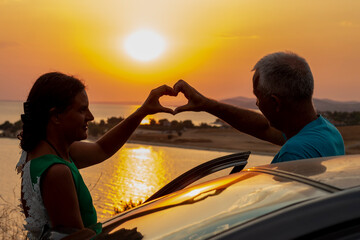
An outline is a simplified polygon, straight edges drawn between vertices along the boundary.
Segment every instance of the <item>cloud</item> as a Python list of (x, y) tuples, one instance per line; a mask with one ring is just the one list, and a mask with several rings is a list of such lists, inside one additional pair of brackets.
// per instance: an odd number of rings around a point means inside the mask
[(14, 47), (20, 46), (18, 45), (20, 44), (14, 41), (0, 41), (0, 49)]
[(21, 0), (0, 0), (0, 4), (7, 4), (17, 2), (21, 2)]
[(350, 21), (344, 20), (338, 23), (338, 25), (342, 26), (340, 27), (345, 27), (349, 28), (354, 27), (357, 25)]
[(258, 39), (261, 37), (258, 35), (244, 35), (228, 34), (221, 34), (223, 35), (218, 35), (218, 37), (226, 39)]

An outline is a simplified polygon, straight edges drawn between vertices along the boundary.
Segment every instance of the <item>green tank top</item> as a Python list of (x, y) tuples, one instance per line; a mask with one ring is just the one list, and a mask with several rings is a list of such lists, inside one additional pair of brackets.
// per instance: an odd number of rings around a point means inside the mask
[(73, 178), (76, 189), (82, 220), (85, 227), (94, 230), (97, 234), (101, 233), (102, 227), (101, 223), (97, 223), (97, 216), (95, 208), (94, 209), (92, 198), (88, 189), (84, 182), (82, 177), (79, 171), (73, 161), (69, 162), (64, 160), (58, 156), (49, 154), (31, 160), (30, 171), (31, 179), (33, 186), (38, 182), (38, 180), (48, 168), (55, 164), (64, 164), (70, 168)]

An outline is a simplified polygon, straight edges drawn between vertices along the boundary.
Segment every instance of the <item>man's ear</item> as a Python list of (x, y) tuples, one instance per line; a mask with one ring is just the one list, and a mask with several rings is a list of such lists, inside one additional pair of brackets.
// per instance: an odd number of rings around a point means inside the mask
[(56, 124), (59, 124), (60, 123), (59, 116), (58, 112), (55, 107), (51, 108), (49, 111), (50, 117), (50, 121), (51, 121)]
[(276, 111), (276, 112), (280, 112), (281, 109), (283, 104), (281, 99), (277, 96), (273, 94), (271, 95), (271, 99), (275, 107)]

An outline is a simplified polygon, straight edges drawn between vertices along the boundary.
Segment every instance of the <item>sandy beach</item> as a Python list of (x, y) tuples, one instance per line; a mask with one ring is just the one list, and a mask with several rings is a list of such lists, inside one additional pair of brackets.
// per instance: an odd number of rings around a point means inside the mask
[(360, 125), (356, 125), (354, 126), (348, 126), (338, 127), (338, 128), (342, 135), (344, 140), (346, 154), (360, 154)]
[[(176, 132), (167, 132), (138, 129), (136, 131), (131, 137), (129, 142), (136, 143), (167, 146), (190, 148), (197, 149), (214, 150), (234, 152), (246, 151), (250, 151), (255, 154), (268, 155), (275, 155), (280, 148), (279, 146), (260, 140), (231, 128), (223, 129), (224, 128), (212, 129), (188, 129), (179, 137)], [(346, 154), (360, 154), (360, 126), (343, 126), (338, 128), (343, 137), (345, 145)]]

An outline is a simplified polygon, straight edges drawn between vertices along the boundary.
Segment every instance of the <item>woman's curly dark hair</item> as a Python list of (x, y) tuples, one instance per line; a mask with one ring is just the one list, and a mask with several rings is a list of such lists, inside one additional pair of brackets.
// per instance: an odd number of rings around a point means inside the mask
[(21, 119), (23, 123), (23, 127), (22, 131), (19, 135), (20, 143), (21, 148), (25, 151), (31, 151), (37, 146), (40, 141), (46, 139), (46, 130), (50, 117), (50, 109), (55, 108), (58, 113), (64, 112), (73, 102), (76, 95), (85, 89), (85, 85), (77, 78), (57, 72), (50, 72), (39, 77), (34, 84), (29, 93), (27, 100), (24, 104), (24, 114), (21, 115)]

